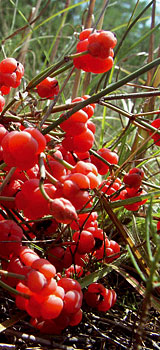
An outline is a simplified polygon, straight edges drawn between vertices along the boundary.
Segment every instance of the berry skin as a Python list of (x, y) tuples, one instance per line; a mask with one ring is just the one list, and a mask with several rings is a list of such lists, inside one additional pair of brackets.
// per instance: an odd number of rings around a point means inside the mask
[(4, 135), (5, 137), (8, 133), (7, 129), (1, 124), (0, 125), (0, 145), (2, 141), (4, 137)]
[(56, 271), (55, 267), (47, 260), (45, 259), (40, 258), (36, 260), (32, 263), (32, 266), (31, 264), (32, 269), (35, 269), (42, 273), (47, 279), (55, 277)]
[(38, 259), (39, 259), (39, 258), (38, 254), (31, 249), (27, 247), (23, 246), (23, 248), (22, 246), (19, 254), (20, 258), (24, 265), (29, 266), (31, 266), (34, 261)]
[(125, 182), (126, 187), (133, 188), (137, 188), (137, 189), (141, 186), (142, 182), (143, 177), (144, 179), (144, 174), (143, 170), (142, 170), (138, 168), (134, 168), (130, 169), (128, 174), (125, 174), (124, 178), (123, 179), (124, 184)]
[(0, 233), (1, 241), (9, 241), (11, 242), (1, 243), (0, 244), (0, 255), (3, 257), (8, 258), (10, 255), (11, 254), (15, 253), (15, 256), (17, 253), (18, 255), (21, 248), (21, 241), (23, 236), (23, 232), (21, 228), (12, 220), (4, 220), (0, 221)]
[[(160, 134), (149, 131), (149, 133), (152, 137), (152, 140), (153, 138), (155, 144), (158, 146), (160, 146)], [(151, 126), (152, 126), (157, 129), (159, 129), (160, 127), (160, 118), (155, 119), (153, 122), (152, 120)]]
[(72, 222), (73, 220), (77, 220), (77, 215), (76, 211), (74, 207), (70, 201), (62, 197), (61, 198), (57, 198), (52, 201), (50, 201), (49, 205), (50, 213), (56, 220), (57, 221), (61, 223), (68, 224)]
[(85, 290), (84, 297), (84, 298), (86, 302), (90, 307), (94, 307), (97, 308), (98, 311), (106, 312), (108, 310), (113, 306), (116, 301), (116, 294), (114, 290), (109, 290), (104, 287), (101, 283), (91, 283), (88, 288), (86, 292)]
[(56, 95), (59, 93), (59, 88), (58, 81), (54, 78), (48, 77), (46, 78), (36, 86), (38, 95), (42, 98), (47, 98), (51, 99), (55, 97), (53, 96)]
[(37, 161), (38, 144), (36, 140), (27, 132), (23, 131), (21, 132), (15, 131), (11, 131), (5, 136), (4, 137), (1, 144), (3, 149), (3, 153), (4, 161), (10, 166), (16, 166), (20, 169), (23, 170), (27, 170), (33, 167)]
[[(115, 36), (112, 32), (108, 31), (104, 31), (102, 30), (99, 34), (97, 38), (97, 42), (103, 45), (103, 48), (112, 48), (112, 49), (116, 46), (117, 42), (117, 40)], [(90, 39), (89, 37), (89, 41), (90, 43)]]
[(5, 100), (3, 96), (1, 94), (0, 96), (0, 111), (1, 113), (3, 109), (5, 104)]
[(37, 141), (38, 145), (38, 149), (36, 154), (39, 154), (44, 151), (44, 150), (46, 146), (46, 140), (45, 138), (39, 130), (35, 128), (27, 128), (26, 127), (25, 132), (27, 132)]
[[(106, 148), (102, 148), (98, 150), (97, 153), (99, 155), (112, 165), (117, 164), (118, 164), (118, 155), (114, 152), (113, 152)], [(109, 166), (95, 156), (93, 155), (91, 155), (91, 162), (97, 167), (99, 175), (106, 175), (109, 170)]]
[(56, 296), (51, 294), (52, 295), (47, 296), (43, 302), (43, 304), (41, 306), (41, 314), (44, 319), (54, 319), (59, 316), (63, 308), (63, 303), (62, 299)]
[(76, 290), (70, 290), (65, 293), (64, 300), (64, 311), (68, 314), (72, 314), (78, 311), (80, 308), (82, 304), (82, 294), (80, 293)]
[[(10, 197), (15, 197), (17, 193), (20, 189), (22, 184), (22, 182), (17, 180), (11, 180), (4, 188), (1, 192), (2, 197), (3, 196)], [(1, 204), (10, 209), (15, 209), (15, 200), (14, 202), (8, 201), (2, 201), (1, 199)]]
[(157, 233), (160, 234), (160, 221), (158, 221), (157, 224)]
[(35, 293), (39, 293), (44, 287), (47, 283), (47, 281), (44, 275), (38, 271), (34, 270), (31, 270), (28, 275), (27, 278), (27, 285), (30, 290)]
[(20, 85), (21, 81), (22, 76), (23, 78), (24, 72), (24, 68), (22, 64), (14, 59), (15, 58), (7, 58), (0, 62), (0, 86), (11, 87), (16, 88)]
[(143, 180), (144, 176), (144, 171), (142, 169), (138, 168), (133, 168), (129, 170), (129, 174), (138, 174)]
[(71, 290), (78, 290), (76, 291), (81, 292), (81, 287), (78, 281), (72, 279), (70, 278), (65, 277), (61, 278), (58, 282), (58, 286), (60, 286), (64, 288), (65, 292), (67, 292)]
[(95, 242), (94, 237), (91, 232), (87, 231), (88, 230), (84, 230), (80, 232), (78, 232), (78, 231), (73, 234), (73, 239), (77, 244), (77, 250), (79, 254), (83, 254), (88, 253), (92, 251), (95, 245)]
[[(28, 304), (28, 300), (19, 295), (17, 295), (16, 298), (16, 305), (18, 309), (22, 310), (26, 310), (27, 304)], [(16, 290), (22, 293), (24, 293), (28, 295), (32, 295), (32, 293), (28, 287), (24, 284), (22, 282), (18, 282), (17, 287), (16, 285)]]
[(137, 188), (139, 188), (141, 185), (142, 181), (141, 176), (137, 173), (133, 173), (129, 174), (126, 174), (123, 179), (124, 184), (125, 182), (126, 187)]
[[(19, 210), (23, 210), (25, 217), (32, 219), (36, 219), (44, 216), (45, 215), (49, 214), (48, 202), (44, 197), (41, 192), (39, 188), (39, 180), (37, 179), (32, 179), (27, 181), (22, 185), (21, 190), (21, 191), (17, 193), (16, 198), (16, 208)], [(52, 200), (55, 196), (56, 189), (55, 186), (50, 183), (44, 183), (44, 188), (46, 192)]]
[(86, 28), (88, 29), (84, 29), (79, 35), (80, 42), (81, 41), (82, 41), (88, 38), (89, 36), (92, 32), (93, 28)]
[[(127, 188), (127, 189), (122, 191), (120, 195), (121, 199), (126, 199), (139, 196), (143, 194), (145, 194), (145, 190), (144, 192), (140, 187), (139, 189), (135, 188), (131, 187), (133, 188)], [(137, 202), (132, 204), (128, 204), (124, 206), (127, 210), (135, 211), (139, 211), (138, 210), (140, 206), (141, 205), (145, 204), (147, 200), (148, 199), (143, 199), (145, 200), (139, 201)]]
[(8, 87), (4, 85), (3, 84), (0, 88), (0, 90), (2, 94), (2, 95), (6, 95), (10, 93), (11, 87)]
[[(74, 58), (73, 63), (76, 68), (81, 69), (87, 72), (91, 72), (96, 74), (103, 73), (111, 69), (113, 65), (113, 58), (110, 56), (109, 55), (106, 59), (102, 59), (98, 57), (91, 56), (90, 54), (86, 54), (86, 55), (76, 58)], [(87, 50), (88, 48), (88, 41), (86, 38), (84, 41), (80, 41), (77, 45), (77, 53), (83, 52)]]
[(107, 311), (115, 304), (116, 300), (117, 297), (115, 292), (114, 290), (110, 290), (106, 289), (104, 293), (103, 291), (103, 300), (101, 301), (100, 302), (97, 307), (98, 311), (106, 312)]

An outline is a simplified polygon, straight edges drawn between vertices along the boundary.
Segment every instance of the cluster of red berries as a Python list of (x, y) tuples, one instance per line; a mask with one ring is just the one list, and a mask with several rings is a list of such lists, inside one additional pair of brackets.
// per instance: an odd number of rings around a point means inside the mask
[(59, 86), (58, 82), (55, 78), (49, 77), (47, 77), (39, 83), (36, 87), (37, 92), (40, 97), (42, 98), (53, 99), (55, 95), (57, 95), (59, 92)]
[[(7, 243), (0, 243), (0, 253), (4, 260), (2, 260), (2, 267), (9, 272), (17, 274), (17, 278), (9, 277), (2, 277), (3, 281), (9, 285), (16, 288), (17, 291), (25, 295), (19, 294), (16, 297), (16, 304), (19, 309), (26, 310), (28, 314), (38, 322), (43, 322), (44, 323), (49, 320), (53, 326), (52, 332), (61, 333), (61, 331), (69, 325), (77, 325), (81, 320), (82, 316), (82, 312), (81, 308), (83, 296), (80, 285), (77, 281), (70, 278), (61, 278), (56, 280), (57, 276), (55, 266), (51, 264), (48, 260), (41, 258), (31, 249), (22, 245), (21, 241), (23, 236), (23, 231), (13, 220), (4, 220), (0, 222), (0, 227), (1, 239)], [(18, 280), (18, 274), (23, 275), (24, 279), (23, 282)], [(54, 328), (54, 324), (56, 324), (55, 331)]]
[[(105, 233), (102, 229), (98, 227), (98, 222), (97, 220), (98, 216), (97, 212), (93, 212), (90, 214), (78, 214), (78, 221), (73, 221), (70, 226), (74, 232), (72, 237), (72, 241), (70, 245), (66, 247), (52, 245), (48, 250), (48, 259), (55, 266), (57, 271), (60, 272), (71, 267), (71, 270), (68, 270), (67, 273), (72, 273), (72, 265), (76, 266), (76, 270), (74, 272), (80, 274), (80, 277), (83, 273), (83, 269), (91, 260), (96, 261), (100, 261), (104, 260), (107, 264), (119, 257), (120, 247), (118, 243), (113, 240), (109, 240)], [(84, 228), (79, 231), (79, 227)]]
[[(146, 193), (141, 187), (143, 178), (144, 178), (144, 171), (138, 168), (133, 168), (129, 170), (129, 173), (125, 174), (123, 179), (123, 184), (122, 182), (120, 178), (115, 178), (111, 176), (107, 177), (107, 179), (102, 181), (99, 187), (100, 191), (104, 193), (108, 200), (113, 201), (128, 199), (142, 195)], [(147, 199), (143, 199), (145, 200), (137, 201), (136, 203), (124, 205), (124, 206), (127, 210), (136, 211), (138, 210), (140, 206), (146, 203)], [(125, 186), (125, 190), (123, 186), (123, 185), (124, 182)]]
[(87, 51), (89, 52), (85, 55), (74, 58), (73, 62), (75, 67), (83, 70), (88, 72), (99, 73), (103, 73), (107, 71), (112, 68), (113, 64), (113, 60), (114, 54), (113, 49), (117, 43), (117, 39), (113, 33), (109, 31), (99, 30), (95, 30), (94, 33), (92, 28), (90, 28), (82, 31), (79, 36), (80, 40), (77, 45), (77, 54), (82, 52)]
[(116, 297), (116, 292), (113, 290), (109, 290), (106, 288), (100, 283), (91, 283), (88, 288), (85, 292), (84, 294), (84, 298), (88, 306), (96, 308), (99, 311), (107, 312), (105, 311), (107, 311), (115, 304), (117, 296)]
[(0, 112), (2, 111), (5, 103), (5, 100), (3, 96), (9, 94), (12, 86), (12, 88), (16, 88), (20, 85), (22, 77), (23, 77), (24, 73), (24, 68), (22, 64), (15, 59), (13, 58), (6, 58), (0, 62), (0, 93), (1, 91), (0, 100)]
[(114, 177), (112, 180), (112, 176), (108, 176), (107, 179), (102, 181), (100, 185), (100, 189), (110, 200), (111, 201), (119, 200), (121, 199), (121, 195), (122, 181), (118, 177), (114, 179)]
[[(94, 143), (94, 138), (95, 128), (96, 130), (94, 123), (89, 120), (89, 118), (93, 115), (95, 107), (95, 104), (92, 104), (85, 107), (72, 115), (71, 117), (60, 124), (62, 130), (66, 132), (65, 138), (62, 142), (63, 147), (68, 151), (73, 151), (76, 153), (81, 153), (89, 151), (92, 147)], [(84, 100), (88, 98), (90, 96), (86, 95), (82, 96), (84, 97), (79, 97), (74, 99), (72, 102), (79, 102)]]
[[(139, 196), (145, 194), (145, 192), (141, 187), (142, 181), (144, 177), (144, 171), (138, 168), (133, 168), (131, 169), (130, 169), (129, 173), (124, 176), (123, 181), (125, 184), (126, 189), (121, 192), (121, 199), (126, 199)], [(145, 200), (139, 201), (137, 202), (132, 204), (128, 204), (124, 206), (127, 210), (136, 211), (138, 210), (140, 206), (146, 203), (147, 199), (143, 199)]]
[(4, 91), (5, 93), (5, 87), (12, 88), (10, 87), (16, 88), (20, 85), (22, 77), (23, 77), (24, 73), (24, 68), (22, 64), (15, 59), (13, 58), (6, 58), (0, 62), (0, 84), (1, 88), (0, 88), (2, 92)]
[[(73, 231), (72, 241), (64, 247), (58, 245), (50, 247), (47, 252), (48, 260), (40, 259), (37, 254), (30, 249), (22, 246), (21, 241), (23, 234), (22, 230), (15, 224), (16, 235), (12, 234), (10, 226), (6, 232), (3, 226), (3, 233), (1, 236), (4, 241), (12, 240), (6, 244), (6, 255), (4, 247), (1, 247), (1, 256), (8, 259), (10, 263), (2, 265), (6, 270), (26, 276), (23, 283), (14, 278), (10, 277), (5, 278), (5, 282), (16, 287), (17, 291), (29, 295), (29, 300), (19, 295), (16, 298), (16, 306), (27, 311), (32, 318), (32, 324), (43, 331), (50, 329), (52, 333), (58, 333), (63, 329), (69, 325), (75, 325), (80, 322), (82, 315), (81, 306), (82, 300), (82, 296), (76, 288), (66, 289), (61, 285), (62, 277), (60, 277), (60, 281), (55, 281), (55, 271), (62, 273), (68, 278), (74, 275), (82, 277), (85, 273), (85, 265), (90, 259), (109, 262), (115, 259), (119, 256), (120, 248), (117, 242), (108, 239), (102, 229), (98, 228), (97, 213), (95, 212), (88, 214), (77, 214), (76, 210), (81, 209), (85, 205), (92, 206), (92, 201), (90, 195), (90, 191), (99, 186), (98, 173), (96, 166), (92, 162), (88, 155), (88, 161), (74, 161), (74, 165), (70, 166), (68, 170), (62, 162), (63, 160), (62, 147), (57, 147), (53, 156), (48, 155), (45, 161), (46, 170), (49, 176), (45, 181), (43, 187), (50, 200), (49, 202), (42, 194), (39, 185), (39, 176), (38, 155), (44, 151), (48, 151), (46, 138), (36, 129), (32, 128), (25, 129), (19, 124), (20, 131), (13, 131), (9, 132), (1, 125), (0, 132), (2, 151), (2, 160), (5, 160), (7, 164), (6, 168), (7, 175), (12, 165), (18, 167), (10, 179), (10, 182), (3, 188), (2, 193), (8, 197), (15, 196), (15, 202), (5, 201), (1, 203), (5, 207), (16, 209), (24, 215), (28, 219), (39, 219), (51, 213), (54, 219), (50, 220), (50, 224), (44, 234), (54, 235), (58, 228), (59, 222), (65, 224), (69, 224)], [(52, 276), (44, 273), (44, 265), (46, 261), (47, 269), (51, 268), (52, 272)], [(89, 105), (88, 112), (91, 116), (93, 113), (93, 107)], [(29, 165), (28, 161), (29, 156), (35, 160)], [(36, 223), (32, 227), (36, 232)], [(54, 185), (50, 180), (50, 176), (54, 181)], [(70, 298), (75, 299), (73, 304)], [(9, 156), (7, 157), (7, 146)], [(60, 287), (64, 289), (61, 295), (62, 289), (58, 288)], [(5, 225), (10, 221), (6, 220)], [(36, 159), (33, 157), (36, 153)], [(90, 201), (90, 205), (86, 203)], [(32, 237), (32, 233), (28, 234)], [(13, 239), (16, 243), (12, 243)]]
[[(83, 297), (80, 284), (72, 278), (82, 277), (89, 273), (88, 266), (98, 266), (100, 262), (110, 263), (120, 256), (120, 246), (116, 241), (109, 239), (104, 231), (98, 224), (98, 213), (93, 210), (93, 199), (96, 189), (110, 201), (138, 196), (143, 193), (141, 186), (144, 175), (143, 171), (137, 168), (132, 169), (123, 177), (123, 184), (120, 178), (114, 178), (113, 168), (118, 164), (118, 155), (113, 151), (104, 147), (95, 152), (90, 151), (94, 143), (95, 124), (89, 119), (94, 115), (95, 104), (89, 104), (61, 123), (60, 127), (65, 133), (63, 141), (52, 149), (50, 134), (45, 136), (36, 128), (32, 127), (26, 128), (19, 123), (15, 124), (15, 130), (11, 129), (9, 125), (8, 129), (0, 124), (0, 160), (5, 163), (3, 167), (4, 172), (1, 176), (1, 208), (5, 218), (10, 210), (19, 224), (18, 226), (13, 220), (4, 220), (0, 216), (0, 255), (2, 259), (2, 269), (17, 274), (16, 278), (3, 276), (3, 282), (17, 289), (16, 304), (19, 309), (25, 310), (31, 317), (31, 324), (43, 332), (59, 334), (67, 327), (79, 324), (82, 318), (81, 306)], [(80, 34), (79, 52), (87, 50), (89, 54), (74, 59), (74, 63), (78, 60), (89, 71), (93, 71), (92, 66), (99, 71), (106, 71), (113, 63), (113, 49), (116, 44), (116, 39), (111, 32), (99, 31), (92, 33), (92, 29), (87, 29)], [(107, 289), (99, 283), (92, 283), (85, 293), (85, 301), (89, 306), (97, 308), (97, 310), (106, 312), (116, 302), (116, 293), (112, 290)], [(23, 72), (22, 66), (13, 59), (7, 59), (4, 64), (0, 63), (0, 82), (1, 88), (17, 87), (20, 83)], [(22, 239), (26, 240), (26, 237), (33, 238), (49, 237), (56, 238), (53, 243), (48, 244), (46, 252), (47, 259), (42, 258), (28, 247), (22, 245)], [(57, 79), (47, 77), (35, 87), (39, 97), (51, 99), (60, 92)], [(137, 210), (144, 200), (134, 204), (124, 206), (129, 210)], [(80, 102), (88, 99), (88, 95), (76, 98), (71, 102)], [(42, 157), (45, 176), (41, 178), (41, 165)], [(102, 175), (108, 175), (105, 180), (100, 181)], [(83, 208), (88, 209), (89, 213), (84, 213)], [(37, 220), (33, 224), (28, 220)], [(23, 281), (17, 275), (22, 275)]]

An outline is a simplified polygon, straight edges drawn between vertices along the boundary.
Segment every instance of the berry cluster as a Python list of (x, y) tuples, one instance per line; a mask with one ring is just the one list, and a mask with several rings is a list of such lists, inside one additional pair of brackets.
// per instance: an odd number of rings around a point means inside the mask
[[(98, 227), (98, 222), (97, 220), (98, 216), (97, 212), (93, 212), (90, 214), (78, 214), (78, 221), (73, 221), (70, 226), (74, 232), (72, 238), (72, 244), (66, 248), (61, 246), (54, 247), (54, 243), (48, 250), (48, 260), (55, 266), (57, 271), (60, 272), (73, 266), (72, 265), (73, 263), (76, 267), (75, 273), (82, 275), (83, 271), (80, 267), (85, 267), (89, 263), (104, 260), (107, 264), (119, 257), (120, 247), (118, 243), (113, 240), (109, 240), (105, 233), (102, 229)], [(72, 268), (66, 272), (71, 274)], [(84, 228), (79, 231), (79, 227)]]
[(0, 84), (2, 92), (3, 92), (3, 88), (5, 92), (5, 87), (12, 88), (10, 87), (16, 88), (20, 85), (22, 77), (23, 77), (24, 73), (24, 68), (22, 64), (14, 59), (15, 58), (6, 58), (0, 62)]
[(102, 181), (100, 186), (100, 190), (106, 195), (107, 195), (111, 202), (112, 201), (113, 201), (121, 199), (121, 193), (122, 183), (120, 179), (120, 178), (111, 179), (113, 178), (110, 176), (108, 176), (107, 179)]
[(22, 64), (15, 59), (13, 58), (6, 58), (0, 62), (0, 93), (1, 91), (0, 100), (0, 111), (1, 113), (5, 104), (5, 100), (3, 96), (9, 94), (11, 88), (16, 88), (20, 85), (22, 77), (23, 77), (24, 73), (24, 68)]
[[(48, 320), (56, 322), (56, 332), (60, 334), (62, 330), (69, 325), (76, 325), (81, 321), (82, 315), (81, 307), (83, 295), (78, 281), (65, 277), (61, 278), (56, 281), (56, 271), (55, 266), (51, 264), (48, 260), (41, 258), (32, 250), (28, 247), (22, 245), (21, 241), (23, 236), (23, 231), (13, 220), (4, 220), (0, 222), (0, 229), (1, 239), (7, 242), (0, 245), (0, 254), (6, 260), (2, 260), (2, 267), (6, 269), (9, 272), (23, 275), (24, 279), (22, 283), (18, 278), (8, 277), (2, 277), (3, 281), (9, 285), (16, 288), (17, 291), (25, 295), (19, 294), (16, 297), (16, 304), (19, 309), (24, 310), (33, 318), (37, 320), (37, 323), (41, 322), (45, 323)], [(65, 323), (62, 322), (63, 318), (65, 319)], [(54, 334), (54, 326), (52, 330)], [(38, 329), (42, 329), (39, 326)]]
[[(63, 147), (68, 151), (73, 151), (78, 154), (79, 158), (80, 157), (80, 153), (86, 152), (90, 150), (94, 143), (95, 124), (88, 120), (94, 113), (95, 104), (92, 104), (85, 107), (72, 115), (71, 117), (60, 124), (62, 130), (66, 132), (65, 138), (62, 142)], [(79, 97), (74, 99), (72, 102), (79, 102), (84, 100), (88, 98), (90, 96), (86, 95), (82, 96), (84, 97)]]
[[(120, 256), (120, 247), (118, 243), (108, 237), (98, 222), (98, 214), (94, 208), (94, 199), (96, 190), (109, 201), (128, 198), (138, 195), (144, 174), (140, 169), (132, 169), (123, 178), (126, 189), (122, 191), (122, 183), (120, 179), (114, 177), (114, 169), (118, 163), (118, 155), (113, 151), (104, 147), (95, 152), (90, 150), (94, 143), (95, 125), (90, 118), (94, 115), (95, 104), (90, 104), (60, 123), (60, 127), (64, 133), (62, 142), (55, 138), (53, 147), (52, 133), (45, 136), (35, 127), (26, 127), (19, 123), (0, 125), (0, 159), (3, 164), (3, 172), (0, 179), (1, 203), (1, 209), (7, 220), (0, 216), (0, 255), (2, 259), (2, 268), (11, 273), (2, 277), (3, 281), (17, 290), (17, 294), (15, 298), (17, 307), (27, 312), (31, 317), (31, 322), (39, 331), (55, 334), (60, 334), (62, 330), (69, 326), (78, 325), (82, 318), (82, 312), (81, 308), (83, 296), (80, 285), (76, 279), (90, 273), (90, 267), (97, 268), (101, 262), (109, 263), (116, 259)], [(113, 49), (116, 44), (116, 39), (111, 32), (99, 31), (92, 33), (92, 29), (83, 31), (80, 35), (81, 48), (86, 45), (89, 54), (78, 58), (80, 62), (89, 56), (87, 61), (87, 71), (93, 71), (92, 67), (102, 71), (113, 64)], [(112, 290), (107, 289), (99, 283), (92, 283), (85, 293), (85, 299), (87, 304), (92, 307), (96, 307), (98, 311), (107, 311), (116, 302), (116, 293)], [(1, 92), (4, 88), (17, 87), (20, 83), (23, 72), (22, 66), (13, 59), (8, 59), (0, 62), (0, 78)], [(48, 77), (39, 83), (34, 91), (42, 98), (52, 99), (59, 93), (59, 87), (56, 79)], [(41, 239), (52, 238), (53, 242), (49, 243), (41, 256), (27, 246), (22, 245), (22, 239), (27, 241), (28, 237), (32, 239)], [(88, 94), (83, 96), (75, 98), (72, 102), (82, 102), (89, 98)], [(9, 219), (8, 213), (15, 217), (15, 222)], [(101, 181), (101, 176), (108, 174), (106, 179)], [(8, 83), (5, 82), (9, 74)], [(15, 273), (17, 278), (12, 278)]]
[(88, 306), (96, 308), (99, 311), (107, 312), (105, 311), (107, 311), (115, 304), (117, 296), (114, 290), (109, 290), (104, 287), (101, 283), (91, 283), (88, 288), (85, 292), (84, 294), (84, 298)]
[(74, 58), (73, 62), (75, 67), (83, 70), (88, 72), (99, 73), (103, 73), (107, 71), (112, 68), (113, 64), (113, 58), (114, 54), (113, 49), (117, 42), (116, 38), (112, 32), (103, 30), (97, 31), (97, 30), (93, 32), (93, 28), (89, 28), (82, 31), (79, 36), (80, 40), (77, 45), (77, 53), (88, 51), (86, 55)]
[[(138, 168), (133, 168), (131, 169), (130, 169), (129, 173), (124, 176), (123, 181), (125, 183), (126, 189), (121, 192), (121, 199), (126, 199), (139, 196), (146, 193), (144, 192), (146, 191), (142, 190), (141, 186), (144, 175), (144, 171)], [(147, 199), (145, 199), (143, 200), (132, 204), (128, 204), (124, 206), (127, 210), (136, 211), (138, 210), (140, 206), (146, 203)]]

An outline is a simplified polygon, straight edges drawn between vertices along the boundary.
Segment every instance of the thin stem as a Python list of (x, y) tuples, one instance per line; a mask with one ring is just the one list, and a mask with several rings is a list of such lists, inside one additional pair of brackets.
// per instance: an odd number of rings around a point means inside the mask
[(65, 80), (62, 86), (62, 87), (59, 92), (57, 96), (55, 96), (54, 100), (50, 105), (48, 109), (40, 123), (40, 127), (42, 127), (42, 126), (45, 122), (51, 113), (51, 112), (53, 108), (57, 102), (61, 94), (70, 78), (74, 71), (75, 67), (72, 68), (72, 69)]
[(21, 280), (25, 280), (26, 278), (26, 276), (24, 275), (11, 272), (9, 272), (5, 270), (0, 269), (0, 275), (2, 275), (6, 277), (10, 277), (15, 278)]
[(68, 63), (69, 60), (73, 60), (75, 57), (79, 57), (87, 54), (89, 52), (87, 51), (83, 51), (85, 52), (78, 53), (71, 55), (65, 57), (56, 64), (52, 65), (39, 74), (34, 78), (30, 81), (26, 88), (26, 91), (28, 91), (34, 88), (35, 87), (42, 81), (47, 77), (49, 76), (56, 71), (62, 66), (67, 63)]
[(39, 188), (41, 192), (41, 193), (46, 200), (50, 202), (51, 202), (51, 198), (48, 195), (44, 188), (44, 183), (46, 175), (45, 171), (45, 167), (44, 162), (45, 154), (43, 153), (42, 152), (39, 156), (39, 161), (40, 173)]
[(63, 159), (61, 159), (55, 155), (54, 156), (54, 152), (53, 155), (52, 155), (55, 160), (56, 160), (61, 164), (67, 169), (70, 170), (74, 169), (74, 166), (73, 166), (69, 163)]
[(16, 167), (12, 167), (8, 173), (0, 186), (0, 195), (2, 191), (9, 181), (16, 169)]
[(81, 102), (70, 111), (66, 113), (60, 118), (58, 119), (49, 126), (42, 131), (44, 135), (59, 125), (59, 124), (67, 119), (73, 114), (82, 108), (92, 103), (98, 102), (100, 98), (119, 88), (129, 82), (141, 75), (145, 73), (154, 67), (160, 64), (160, 57), (159, 57), (152, 62), (144, 66), (125, 77), (123, 78), (117, 82), (111, 84), (100, 92)]
[[(147, 97), (160, 96), (160, 91), (151, 91), (149, 92), (132, 93), (126, 94), (117, 94), (106, 96), (102, 98), (102, 101), (119, 100), (124, 99), (134, 99)], [(160, 114), (160, 111), (159, 112)]]
[(20, 292), (8, 285), (0, 280), (0, 286), (4, 289), (8, 291), (9, 291), (9, 293), (17, 295), (22, 297), (26, 299), (29, 299), (30, 297), (30, 295), (23, 293)]

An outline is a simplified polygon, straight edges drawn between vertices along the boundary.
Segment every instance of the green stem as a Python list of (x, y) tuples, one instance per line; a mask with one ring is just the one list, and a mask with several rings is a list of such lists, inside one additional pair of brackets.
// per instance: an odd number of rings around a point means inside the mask
[(50, 202), (51, 200), (51, 199), (46, 192), (44, 188), (44, 182), (46, 175), (44, 162), (45, 154), (43, 153), (42, 152), (39, 156), (39, 161), (40, 173), (39, 188), (41, 192), (41, 193), (46, 200)]
[(117, 100), (126, 99), (130, 99), (128, 98), (132, 99), (141, 98), (147, 97), (160, 96), (160, 91), (158, 90), (154, 91), (146, 92), (133, 93), (123, 94), (118, 94), (118, 95), (116, 94), (107, 96), (103, 98), (104, 101)]
[(65, 87), (74, 71), (75, 67), (73, 67), (65, 80), (57, 96), (56, 95), (53, 101), (50, 105), (47, 111), (43, 117), (40, 123), (40, 127), (42, 127), (42, 126), (50, 115), (53, 108), (57, 102), (59, 98), (59, 97), (62, 93)]
[(57, 179), (52, 176), (47, 170), (45, 170), (46, 174), (46, 176), (50, 181), (52, 184), (56, 185), (58, 181), (57, 180)]
[(0, 201), (7, 201), (14, 202), (15, 201), (15, 197), (14, 197), (0, 196)]
[(9, 272), (5, 270), (0, 269), (0, 275), (2, 275), (6, 277), (10, 277), (19, 279), (20, 280), (25, 280), (26, 278), (26, 276), (24, 275), (11, 272)]
[(12, 167), (1, 184), (0, 187), (0, 194), (2, 191), (9, 181), (16, 169), (16, 167)]
[(146, 282), (146, 278), (138, 265), (134, 256), (132, 252), (132, 250), (131, 250), (129, 245), (127, 245), (127, 249), (130, 257), (135, 268), (138, 273), (143, 281)]
[(30, 297), (28, 294), (22, 293), (13, 288), (0, 280), (0, 286), (4, 289), (8, 291), (9, 291), (9, 293), (17, 295), (22, 297), (26, 299), (29, 299)]
[(81, 102), (71, 110), (66, 113), (60, 118), (59, 118), (49, 126), (42, 131), (44, 135), (48, 133), (50, 131), (55, 128), (60, 124), (67, 119), (73, 114), (79, 110), (92, 103), (98, 102), (100, 98), (111, 92), (116, 90), (134, 79), (147, 72), (154, 67), (159, 65), (160, 63), (160, 57), (149, 63), (125, 77), (120, 80), (117, 82), (111, 84), (100, 92)]
[(2, 163), (0, 166), (0, 170), (2, 170), (8, 165), (6, 163)]
[(85, 51), (80, 53), (71, 55), (65, 57), (56, 64), (52, 65), (39, 74), (34, 78), (30, 81), (26, 88), (26, 91), (28, 91), (34, 88), (35, 87), (42, 81), (53, 73), (57, 71), (60, 67), (67, 63), (69, 60), (73, 60), (75, 57), (79, 57), (87, 54), (89, 52)]
[(110, 203), (110, 206), (112, 209), (121, 207), (125, 205), (131, 204), (142, 201), (142, 200), (151, 198), (152, 197), (160, 197), (160, 191), (157, 191), (149, 193), (142, 195), (126, 199), (117, 201)]
[(112, 167), (113, 169), (113, 166), (115, 167), (119, 167), (117, 165), (112, 165), (111, 163), (110, 163), (105, 159), (99, 155), (96, 151), (92, 150), (89, 151), (89, 152), (94, 155), (94, 156), (100, 160), (105, 164), (109, 166), (107, 167)]
[(66, 169), (70, 170), (74, 169), (74, 166), (73, 166), (66, 161), (62, 159), (61, 159), (55, 155), (54, 154), (52, 155), (54, 159), (64, 166)]
[(62, 73), (67, 70), (73, 66), (73, 62), (70, 62), (70, 63), (59, 69), (55, 71), (55, 72), (50, 75), (50, 77), (54, 77)]
[(15, 102), (17, 102), (17, 98), (13, 98), (3, 110), (0, 116), (3, 117), (7, 111), (8, 110), (9, 110), (12, 105), (14, 105)]

